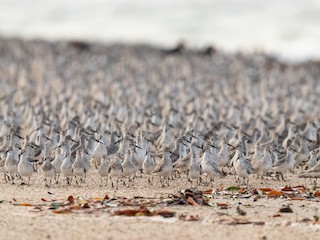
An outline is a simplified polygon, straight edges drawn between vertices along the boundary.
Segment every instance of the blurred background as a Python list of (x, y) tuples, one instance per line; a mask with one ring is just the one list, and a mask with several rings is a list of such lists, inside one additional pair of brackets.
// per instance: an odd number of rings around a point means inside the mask
[(0, 0), (0, 36), (10, 37), (38, 38), (51, 40), (70, 39), (75, 39), (104, 42), (147, 43), (164, 47), (175, 46), (179, 41), (183, 41), (190, 47), (201, 47), (212, 44), (218, 48), (229, 52), (240, 51), (245, 52), (262, 51), (276, 55), (283, 59), (295, 61), (320, 58), (320, 0), (177, 0), (131, 0), (56, 0), (52, 1), (42, 0)]

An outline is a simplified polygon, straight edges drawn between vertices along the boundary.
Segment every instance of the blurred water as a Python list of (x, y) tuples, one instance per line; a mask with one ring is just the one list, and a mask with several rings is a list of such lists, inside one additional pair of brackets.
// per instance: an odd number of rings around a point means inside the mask
[(40, 0), (0, 0), (0, 34), (6, 36), (19, 36), (31, 38), (37, 37), (49, 39), (75, 38), (108, 42), (141, 42), (167, 46), (175, 44), (182, 39), (189, 45), (197, 47), (212, 43), (225, 50), (230, 51), (240, 50), (244, 51), (263, 50), (267, 52), (274, 53), (284, 58), (295, 60), (310, 58), (320, 58), (320, 0), (167, 0), (156, 1), (148, 0), (56, 0), (52, 1)]

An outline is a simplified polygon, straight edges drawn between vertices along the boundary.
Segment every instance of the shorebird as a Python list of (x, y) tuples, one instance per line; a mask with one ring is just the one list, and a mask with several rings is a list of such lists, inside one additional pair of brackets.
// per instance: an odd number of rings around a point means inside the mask
[(134, 182), (133, 183), (134, 174), (139, 170), (139, 166), (134, 164), (132, 160), (132, 153), (131, 149), (127, 149), (125, 153), (124, 160), (121, 164), (122, 168), (123, 168), (122, 175), (124, 178), (128, 178), (128, 186), (125, 181), (125, 179), (123, 182), (125, 186), (129, 187), (129, 183), (131, 182), (133, 186)]
[(92, 161), (97, 169), (100, 164), (100, 162), (99, 162), (102, 158), (102, 156), (107, 155), (107, 148), (104, 142), (100, 140), (97, 141), (97, 146), (96, 144), (95, 150), (93, 155), (93, 159)]
[(153, 176), (151, 175), (157, 165), (155, 161), (153, 155), (152, 157), (151, 150), (149, 149), (147, 149), (144, 160), (142, 166), (143, 173), (149, 176), (148, 179), (148, 183), (151, 184), (152, 184)]
[(263, 157), (252, 165), (253, 169), (257, 171), (259, 174), (262, 180), (262, 181), (266, 183), (266, 180), (264, 179), (264, 175), (268, 173), (268, 172), (272, 170), (272, 168), (273, 162), (271, 156), (270, 149), (269, 147), (265, 147), (263, 155)]
[(0, 173), (3, 173), (4, 178), (5, 182), (8, 182), (7, 178), (7, 174), (5, 170), (4, 163), (5, 165), (5, 160), (4, 159), (0, 159)]
[(26, 151), (22, 151), (20, 154), (20, 160), (18, 164), (18, 172), (21, 177), (22, 183), (24, 183), (24, 179), (25, 177), (29, 179), (28, 180), (27, 185), (29, 185), (32, 174), (36, 173), (35, 172), (34, 168), (32, 164), (29, 160), (28, 158), (28, 154)]
[(226, 139), (222, 138), (221, 141), (220, 145), (221, 147), (218, 153), (217, 163), (223, 173), (223, 167), (227, 166), (230, 160), (230, 155), (227, 144)]
[(309, 154), (310, 152), (307, 145), (306, 140), (302, 137), (300, 137), (299, 145), (300, 145), (299, 149), (296, 149), (297, 151), (295, 158), (295, 166), (298, 167), (304, 165), (308, 160)]
[(312, 151), (309, 153), (309, 157), (307, 162), (306, 163), (305, 170), (307, 170), (313, 168), (319, 161), (319, 160), (316, 155), (316, 151), (314, 151), (316, 150)]
[(65, 152), (63, 157), (64, 157), (63, 161), (61, 165), (61, 173), (66, 179), (67, 184), (71, 184), (72, 178), (74, 175), (72, 171), (73, 161), (72, 163), (71, 157), (71, 153), (69, 152)]
[(196, 180), (196, 185), (198, 188), (200, 184), (201, 168), (199, 162), (199, 153), (196, 149), (196, 151), (192, 151), (191, 160), (190, 164), (188, 167), (188, 173), (187, 178), (188, 176), (188, 180), (191, 184), (191, 187), (193, 187), (193, 180)]
[(116, 189), (118, 189), (119, 180), (122, 175), (123, 171), (123, 168), (121, 164), (122, 159), (119, 153), (118, 153), (114, 155), (114, 157), (109, 166), (108, 175), (110, 179), (112, 186), (113, 189), (115, 186), (113, 182), (112, 178), (116, 178)]
[(200, 149), (200, 145), (199, 147), (194, 141), (190, 146), (190, 151), (187, 155), (183, 157), (178, 159), (177, 161), (173, 163), (173, 168), (179, 172), (183, 172), (187, 171), (189, 166), (191, 162), (192, 152), (195, 154), (198, 149)]
[[(51, 185), (52, 178), (54, 178), (56, 174), (56, 170), (54, 165), (51, 162), (51, 158), (47, 157), (46, 157), (44, 162), (42, 163), (41, 167), (41, 171), (44, 177), (45, 181), (45, 185), (47, 188), (47, 186)], [(49, 185), (48, 185), (47, 178), (49, 178)]]
[[(68, 183), (74, 176), (71, 169), (73, 163), (82, 164), (81, 173), (90, 171), (89, 160), (93, 160), (98, 168), (102, 159), (101, 173), (106, 174), (105, 168), (113, 174), (114, 187), (116, 178), (122, 179), (122, 171), (126, 174), (127, 166), (121, 171), (122, 158), (127, 149), (132, 149), (132, 159), (127, 154), (123, 165), (131, 162), (146, 174), (154, 171), (156, 160), (163, 163), (162, 168), (169, 168), (167, 176), (164, 171), (159, 171), (162, 185), (167, 185), (167, 177), (171, 171), (169, 161), (173, 164), (174, 168), (189, 175), (180, 174), (180, 181), (190, 179), (194, 181), (198, 178), (198, 164), (203, 164), (206, 156), (221, 170), (228, 164), (232, 166), (231, 170), (237, 178), (244, 177), (246, 182), (250, 173), (250, 164), (264, 176), (273, 161), (273, 170), (284, 174), (291, 169), (292, 164), (303, 167), (307, 166), (309, 170), (316, 165), (320, 147), (320, 126), (318, 105), (320, 104), (318, 78), (319, 64), (311, 61), (293, 67), (264, 54), (252, 55), (239, 54), (235, 56), (220, 53), (211, 58), (205, 58), (193, 50), (184, 51), (181, 46), (173, 51), (181, 54), (163, 54), (161, 50), (143, 46), (97, 46), (109, 57), (103, 58), (94, 52), (90, 52), (90, 62), (87, 53), (80, 54), (62, 44), (31, 43), (27, 41), (9, 41), (1, 39), (1, 45), (5, 50), (5, 57), (0, 58), (0, 66), (9, 66), (1, 77), (0, 106), (0, 172), (5, 171), (5, 164), (10, 162), (12, 152), (5, 152), (11, 148), (17, 154), (20, 147), (25, 150), (26, 160), (39, 167), (45, 157), (55, 157), (51, 164), (55, 166), (57, 175), (63, 169), (61, 173), (68, 178)], [(195, 144), (202, 148), (207, 144), (216, 145), (220, 139), (219, 150), (210, 147), (207, 153), (201, 155)], [(31, 55), (38, 52), (40, 47), (41, 53), (31, 67), (28, 61)], [(162, 151), (167, 147), (173, 150), (168, 159)], [(290, 154), (284, 159), (288, 147), (292, 149), (294, 159), (292, 163)], [(64, 55), (71, 56), (73, 61), (66, 61)], [(271, 151), (263, 153), (264, 147), (270, 147)], [(16, 182), (15, 163), (12, 172)], [(30, 77), (37, 85), (30, 84)], [(75, 156), (80, 150), (80, 158)], [(87, 149), (88, 155), (81, 150)], [(137, 57), (144, 56), (138, 62)]]
[(204, 149), (204, 153), (201, 160), (201, 167), (203, 172), (209, 177), (211, 185), (213, 186), (214, 180), (214, 178), (220, 176), (220, 177), (224, 177), (224, 175), (219, 168), (217, 164), (217, 156), (215, 152), (214, 155), (211, 151), (212, 145), (208, 144), (207, 144)]
[(281, 179), (284, 181), (285, 181), (283, 173), (289, 170), (293, 171), (294, 169), (294, 164), (295, 164), (294, 160), (294, 156), (292, 147), (289, 147), (288, 146), (286, 155), (273, 164), (273, 170), (280, 175)]
[(256, 144), (255, 147), (254, 154), (252, 155), (251, 162), (252, 166), (255, 166), (259, 160), (260, 161), (263, 157), (264, 156), (261, 146), (260, 148), (260, 144)]
[[(108, 180), (108, 175), (109, 163), (109, 159), (107, 155), (108, 154), (103, 154), (105, 155), (102, 155), (101, 159), (101, 163), (98, 168), (98, 174), (100, 175), (101, 179), (101, 186), (103, 186), (103, 185), (107, 186)], [(104, 181), (105, 179), (105, 183), (104, 185)]]
[(84, 154), (86, 153), (86, 150), (84, 149), (81, 150), (76, 152), (76, 157), (74, 163), (72, 164), (71, 171), (75, 178), (76, 184), (79, 185), (85, 182), (85, 175), (87, 174), (88, 170), (88, 168)]
[(60, 152), (60, 148), (56, 147), (55, 152), (55, 156), (52, 162), (51, 162), (55, 169), (55, 174), (56, 172), (55, 178), (57, 184), (59, 182), (59, 178), (61, 173), (61, 166), (63, 162), (63, 157), (61, 153)]
[(170, 157), (170, 153), (171, 155), (172, 153), (169, 148), (165, 148), (163, 151), (163, 157), (161, 162), (157, 165), (153, 171), (153, 173), (157, 174), (158, 175), (160, 179), (160, 183), (162, 187), (165, 187), (165, 180), (167, 180), (167, 186), (169, 186), (169, 179), (172, 173), (173, 169), (172, 161)]
[(311, 178), (309, 179), (313, 178), (315, 179), (314, 182), (314, 187), (316, 190), (317, 184), (317, 179), (320, 178), (320, 162), (318, 162), (315, 166), (311, 168), (304, 172), (300, 173), (299, 177), (302, 178)]
[(121, 139), (119, 135), (116, 131), (113, 131), (111, 134), (111, 138), (110, 143), (107, 147), (107, 151), (108, 155), (113, 155), (118, 152), (119, 148), (119, 144), (121, 141)]
[(19, 159), (18, 152), (13, 149), (14, 148), (10, 148), (6, 151), (7, 155), (4, 164), (5, 173), (6, 172), (10, 182), (13, 184), (14, 184), (14, 179), (15, 179), (18, 172), (18, 167)]
[[(235, 172), (239, 178), (242, 178), (243, 180), (242, 184), (248, 185), (249, 183), (249, 179), (250, 175), (253, 171), (252, 167), (249, 162), (244, 156), (243, 153), (240, 153), (240, 156), (235, 160), (233, 164)], [(241, 185), (241, 182), (240, 183)]]

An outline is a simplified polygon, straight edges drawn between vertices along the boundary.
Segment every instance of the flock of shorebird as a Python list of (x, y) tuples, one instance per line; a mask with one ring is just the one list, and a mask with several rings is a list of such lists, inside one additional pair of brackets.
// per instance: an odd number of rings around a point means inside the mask
[(87, 50), (74, 49), (63, 43), (29, 42), (0, 40), (0, 50), (3, 56), (0, 62), (0, 83), (1, 87), (0, 108), (0, 171), (4, 174), (4, 182), (29, 184), (33, 174), (42, 174), (46, 185), (61, 183), (82, 185), (88, 173), (95, 172), (101, 176), (101, 185), (107, 185), (109, 180), (112, 187), (119, 188), (119, 183), (128, 187), (134, 185), (135, 178), (147, 175), (149, 184), (156, 184), (153, 176), (159, 176), (161, 186), (168, 186), (170, 182), (185, 178), (194, 186), (213, 183), (215, 179), (233, 175), (239, 184), (248, 184), (251, 176), (258, 177), (264, 182), (270, 178), (285, 180), (285, 174), (290, 171), (302, 177), (316, 179), (320, 177), (320, 142), (319, 101), (320, 88), (317, 84), (320, 68), (315, 62), (296, 65), (286, 65), (273, 58), (260, 54), (245, 56), (241, 54), (229, 56), (218, 52), (208, 56), (200, 56), (193, 52), (168, 53), (144, 46), (126, 46), (118, 45), (107, 47), (96, 45)]

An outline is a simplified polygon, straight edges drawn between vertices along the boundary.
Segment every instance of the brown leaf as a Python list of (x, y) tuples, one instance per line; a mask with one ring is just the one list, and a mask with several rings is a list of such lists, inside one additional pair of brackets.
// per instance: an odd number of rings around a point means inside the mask
[(41, 198), (41, 201), (46, 202), (47, 202), (47, 200), (43, 198)]
[(14, 202), (16, 202), (18, 201), (14, 198), (12, 198)]
[(83, 203), (85, 204), (81, 205), (81, 208), (90, 208), (89, 204), (87, 203)]
[(280, 190), (282, 191), (284, 191), (287, 192), (285, 191), (294, 192), (294, 191), (291, 187), (286, 185), (285, 187)]
[(320, 197), (320, 191), (316, 191), (313, 195), (315, 197)]
[(290, 200), (305, 200), (307, 198), (299, 197), (290, 197)]
[(161, 216), (165, 218), (170, 218), (175, 216), (175, 212), (172, 211), (167, 209), (168, 210), (165, 209), (161, 210), (153, 211), (152, 214), (153, 216), (157, 216), (157, 215)]
[(202, 191), (202, 194), (212, 194), (213, 193), (213, 189), (209, 189)]
[(22, 203), (17, 205), (21, 206), (34, 206), (32, 204), (26, 203)]
[(72, 205), (71, 207), (70, 205), (68, 209), (73, 210), (78, 210), (82, 208), (78, 205)]
[(146, 208), (141, 208), (139, 209), (128, 209), (115, 211), (112, 215), (115, 216), (150, 216), (151, 214), (151, 212)]
[(247, 190), (244, 188), (240, 188), (238, 191), (239, 194), (243, 194), (246, 193)]
[(70, 195), (67, 200), (68, 200), (69, 204), (73, 204), (74, 202), (74, 197), (71, 195)]
[(260, 188), (257, 190), (259, 190), (264, 193), (269, 192), (270, 192), (274, 189), (268, 188)]
[(219, 209), (227, 209), (228, 208), (228, 204), (222, 203), (217, 203), (217, 206), (221, 208)]
[(53, 210), (52, 212), (56, 214), (69, 214), (73, 212), (69, 209), (62, 209), (60, 210)]
[(179, 219), (183, 221), (198, 221), (200, 220), (200, 216), (198, 215), (185, 215), (183, 214), (179, 216)]
[(283, 193), (279, 191), (272, 189), (274, 190), (272, 190), (269, 192), (267, 194), (268, 197), (274, 197), (274, 198), (278, 197), (283, 196)]

